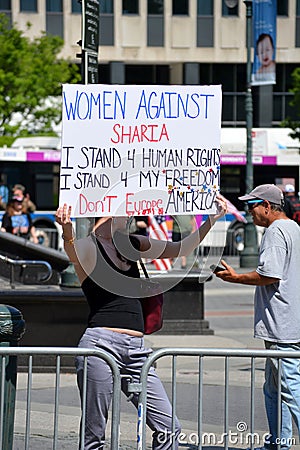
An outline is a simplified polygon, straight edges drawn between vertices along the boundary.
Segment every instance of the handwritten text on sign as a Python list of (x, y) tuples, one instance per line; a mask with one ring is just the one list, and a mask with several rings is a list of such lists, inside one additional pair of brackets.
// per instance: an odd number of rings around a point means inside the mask
[(84, 217), (104, 215), (190, 214), (215, 213), (215, 197), (219, 189), (220, 163), (221, 86), (140, 86), (96, 85), (65, 85), (63, 89), (63, 127), (60, 184), (60, 204), (65, 203), (72, 205), (74, 217)]

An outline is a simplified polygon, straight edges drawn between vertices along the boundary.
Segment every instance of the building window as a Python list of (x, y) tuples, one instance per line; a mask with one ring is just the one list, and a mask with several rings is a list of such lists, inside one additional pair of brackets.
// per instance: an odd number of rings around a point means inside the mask
[(103, 0), (101, 1), (100, 2), (100, 14), (113, 14), (114, 10), (113, 4), (113, 0)]
[[(246, 81), (246, 64), (219, 64), (199, 63), (199, 84), (203, 85), (216, 84), (222, 84), (223, 99), (222, 104), (222, 127), (246, 127), (245, 103)], [(295, 95), (290, 91), (293, 86), (293, 79), (292, 75), (294, 70), (299, 67), (299, 64), (277, 64), (276, 69), (276, 83), (273, 87), (273, 109), (272, 126), (279, 126), (284, 119), (288, 116), (293, 120), (297, 120), (297, 108), (291, 107), (290, 103)], [(256, 106), (254, 97), (254, 111), (255, 112)]]
[[(239, 14), (238, 1), (235, 3), (237, 3), (236, 6), (231, 7), (229, 4), (232, 3), (225, 0), (222, 0), (222, 16), (226, 17), (227, 16), (238, 16)], [(228, 7), (226, 4), (226, 3), (229, 5)], [(236, 2), (232, 2), (233, 4)]]
[(170, 70), (168, 65), (125, 65), (125, 83), (128, 84), (144, 85), (147, 84), (161, 84), (170, 85)]
[(222, 84), (223, 97), (222, 106), (222, 126), (246, 126), (245, 107), (246, 72), (246, 64), (200, 64), (200, 84)]
[(200, 16), (213, 16), (213, 0), (197, 0), (197, 15)]
[(197, 47), (214, 47), (214, 23), (213, 8), (214, 4), (213, 0), (198, 0), (197, 3)]
[(147, 29), (147, 47), (163, 47), (164, 45), (164, 0), (148, 0)]
[(138, 0), (122, 0), (122, 14), (126, 15), (127, 14), (139, 14), (139, 4)]
[(149, 14), (158, 15), (163, 15), (164, 11), (164, 0), (148, 0), (148, 16)]
[(12, 26), (12, 17), (11, 4), (11, 0), (1, 0), (0, 3), (0, 12), (5, 15), (8, 21), (8, 25), (10, 29)]
[(82, 11), (82, 7), (81, 3), (78, 2), (78, 0), (72, 0), (72, 7), (71, 12), (77, 14), (77, 13), (81, 13)]
[(62, 4), (62, 0), (47, 0), (46, 3), (46, 11), (49, 12), (62, 12), (63, 10)]
[(49, 35), (58, 36), (64, 38), (63, 15), (63, 5), (62, 0), (47, 0), (46, 5), (46, 33)]
[(23, 12), (37, 12), (37, 0), (20, 0), (20, 11)]
[(298, 49), (300, 46), (300, 0), (297, 0), (296, 5), (296, 32), (295, 41), (295, 45)]
[(290, 91), (293, 87), (293, 81), (292, 72), (299, 66), (296, 64), (276, 64), (276, 83), (273, 87), (273, 125), (277, 126), (288, 116), (293, 120), (298, 120), (296, 107), (291, 107), (290, 103), (295, 95)]
[(114, 46), (114, 5), (113, 0), (104, 0), (100, 2), (100, 21), (99, 28), (100, 26), (99, 41), (99, 46)]
[(189, 15), (189, 0), (172, 0), (172, 14), (175, 15)]
[[(101, 0), (99, 4), (99, 10), (100, 14), (113, 14), (113, 0)], [(82, 7), (81, 3), (78, 2), (78, 0), (72, 0), (72, 13), (81, 13), (82, 11)]]
[(288, 16), (288, 8), (289, 4), (288, 0), (277, 0), (277, 15), (280, 16)]
[(0, 5), (0, 11), (11, 11), (11, 0), (1, 0)]

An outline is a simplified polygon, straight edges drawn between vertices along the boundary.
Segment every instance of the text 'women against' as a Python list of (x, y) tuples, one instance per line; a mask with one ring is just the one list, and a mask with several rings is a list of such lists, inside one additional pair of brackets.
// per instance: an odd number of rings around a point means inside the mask
[(123, 120), (128, 119), (133, 120), (176, 119), (184, 118), (191, 119), (208, 119), (210, 111), (210, 106), (214, 99), (214, 94), (201, 93), (201, 89), (196, 92), (180, 93), (182, 92), (170, 92), (166, 91), (158, 93), (154, 91), (149, 92), (143, 89), (136, 104), (134, 104), (135, 98), (129, 99), (130, 95), (129, 91), (120, 92), (117, 90), (105, 90), (98, 93), (82, 91), (78, 90), (74, 93), (63, 93), (63, 105), (65, 118), (69, 121), (109, 120)]

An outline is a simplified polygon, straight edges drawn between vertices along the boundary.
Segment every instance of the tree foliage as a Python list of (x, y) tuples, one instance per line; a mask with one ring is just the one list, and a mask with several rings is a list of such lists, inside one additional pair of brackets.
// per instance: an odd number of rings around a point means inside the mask
[(292, 120), (289, 116), (284, 120), (281, 125), (290, 128), (294, 131), (289, 135), (295, 139), (300, 139), (300, 67), (295, 69), (292, 73), (293, 87), (289, 90), (294, 94), (292, 100), (290, 104), (294, 109), (299, 120)]
[(19, 136), (31, 134), (53, 134), (53, 125), (59, 123), (61, 119), (61, 83), (74, 83), (79, 82), (80, 76), (77, 66), (66, 60), (60, 59), (58, 55), (63, 46), (63, 40), (56, 36), (48, 36), (44, 33), (33, 39), (26, 37), (22, 31), (10, 26), (5, 15), (0, 13), (0, 136)]

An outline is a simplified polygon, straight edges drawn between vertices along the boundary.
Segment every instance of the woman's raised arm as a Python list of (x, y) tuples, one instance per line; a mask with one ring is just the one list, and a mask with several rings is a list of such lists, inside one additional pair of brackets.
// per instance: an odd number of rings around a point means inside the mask
[(149, 258), (153, 259), (164, 258), (174, 258), (180, 256), (187, 256), (198, 246), (208, 233), (217, 220), (226, 214), (227, 208), (227, 204), (226, 200), (223, 196), (219, 195), (216, 198), (217, 208), (217, 212), (215, 215), (209, 216), (207, 220), (195, 231), (181, 241), (175, 242), (160, 240), (145, 238), (143, 236), (139, 236), (141, 246), (140, 250), (143, 258)]

